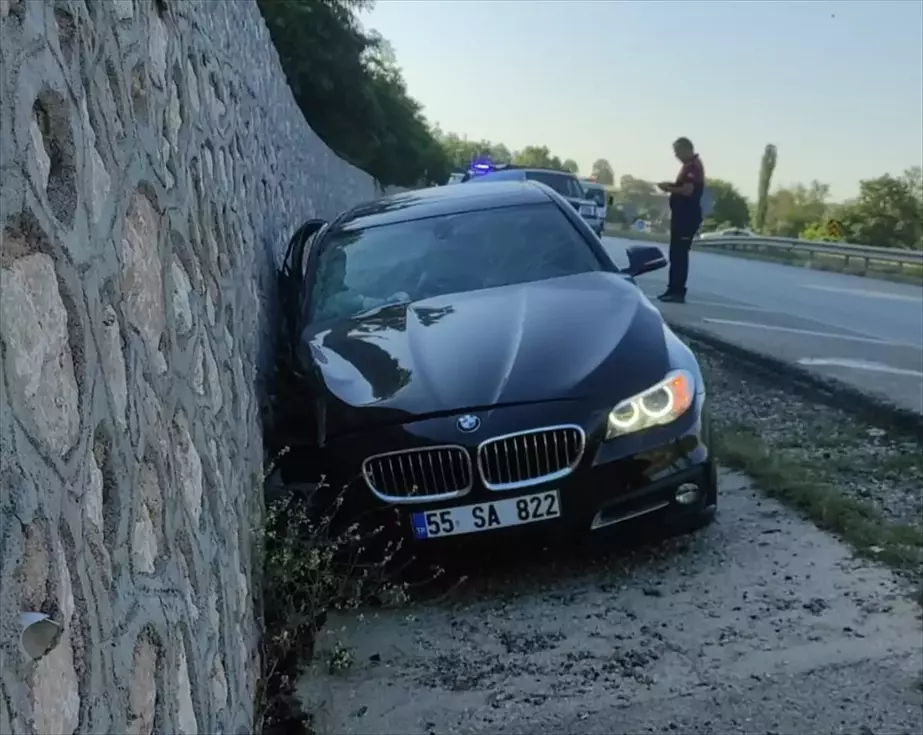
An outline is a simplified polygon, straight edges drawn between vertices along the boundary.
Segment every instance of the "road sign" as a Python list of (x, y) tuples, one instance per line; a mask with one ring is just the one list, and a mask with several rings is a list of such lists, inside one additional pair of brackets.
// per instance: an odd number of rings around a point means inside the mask
[(826, 224), (826, 228), (828, 236), (839, 239), (843, 237), (843, 226), (837, 219), (829, 219)]

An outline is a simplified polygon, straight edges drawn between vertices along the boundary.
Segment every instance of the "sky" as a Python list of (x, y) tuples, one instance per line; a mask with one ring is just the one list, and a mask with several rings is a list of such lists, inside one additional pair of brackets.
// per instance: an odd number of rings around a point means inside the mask
[(701, 155), (708, 175), (732, 181), (748, 198), (756, 195), (760, 159), (765, 144), (774, 143), (779, 150), (774, 186), (816, 180), (829, 184), (833, 201), (855, 196), (859, 181), (923, 164), (923, 0), (382, 0), (362, 18), (365, 28), (377, 30), (392, 43), (411, 95), (422, 103), (428, 120), (470, 139), (502, 142), (514, 150), (531, 144), (548, 146), (555, 156), (575, 159), (585, 174), (597, 158), (608, 159), (617, 179), (625, 173), (654, 181), (674, 178), (677, 167), (670, 144), (678, 136), (690, 137)]

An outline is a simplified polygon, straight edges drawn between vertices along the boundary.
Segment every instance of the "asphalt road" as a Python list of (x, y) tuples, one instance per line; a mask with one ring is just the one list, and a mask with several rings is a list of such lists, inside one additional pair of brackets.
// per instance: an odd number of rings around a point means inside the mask
[[(309, 670), (299, 683), (299, 693), (319, 735), (551, 733), (683, 733), (734, 735), (808, 732), (879, 735), (923, 732), (923, 700), (919, 608), (904, 596), (901, 585), (885, 569), (859, 561), (843, 545), (752, 488), (746, 479), (733, 473), (721, 473), (722, 507), (717, 523), (697, 534), (607, 557), (534, 559), (500, 568), (504, 559), (485, 561), (493, 571), (475, 574), (452, 597), (437, 604), (418, 604), (399, 609), (378, 608), (331, 615)], [(347, 653), (353, 664), (344, 670), (328, 670), (336, 650)]]
[[(797, 364), (923, 414), (923, 289), (916, 286), (764, 262), (692, 250), (687, 304), (658, 304), (668, 320), (697, 327), (740, 346)], [(666, 269), (638, 278), (640, 287), (652, 298), (665, 289), (667, 276)], [(639, 242), (605, 236), (603, 243), (620, 264), (626, 262), (624, 250)]]

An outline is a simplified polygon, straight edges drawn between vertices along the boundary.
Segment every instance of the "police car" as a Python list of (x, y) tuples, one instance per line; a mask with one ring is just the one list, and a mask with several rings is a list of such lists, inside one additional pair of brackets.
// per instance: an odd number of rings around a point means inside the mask
[(577, 177), (573, 174), (565, 171), (535, 167), (521, 167), (510, 164), (494, 164), (484, 161), (476, 161), (471, 167), (466, 175), (466, 183), (505, 181), (519, 180), (524, 181), (537, 181), (550, 187), (570, 203), (595, 232), (599, 229), (596, 203), (589, 196)]

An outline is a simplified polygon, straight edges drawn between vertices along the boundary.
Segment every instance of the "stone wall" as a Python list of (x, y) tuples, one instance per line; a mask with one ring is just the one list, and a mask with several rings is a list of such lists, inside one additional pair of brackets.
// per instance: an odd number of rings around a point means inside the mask
[[(254, 0), (0, 0), (0, 163), (2, 379), (0, 389), (0, 733), (249, 733), (258, 668), (253, 534), (261, 508), (260, 374), (271, 351), (273, 265), (294, 227), (310, 216), (328, 216), (377, 192), (374, 180), (337, 158), (308, 127), (293, 100)], [(44, 612), (60, 627), (43, 656), (30, 660), (20, 643), (20, 613)]]

